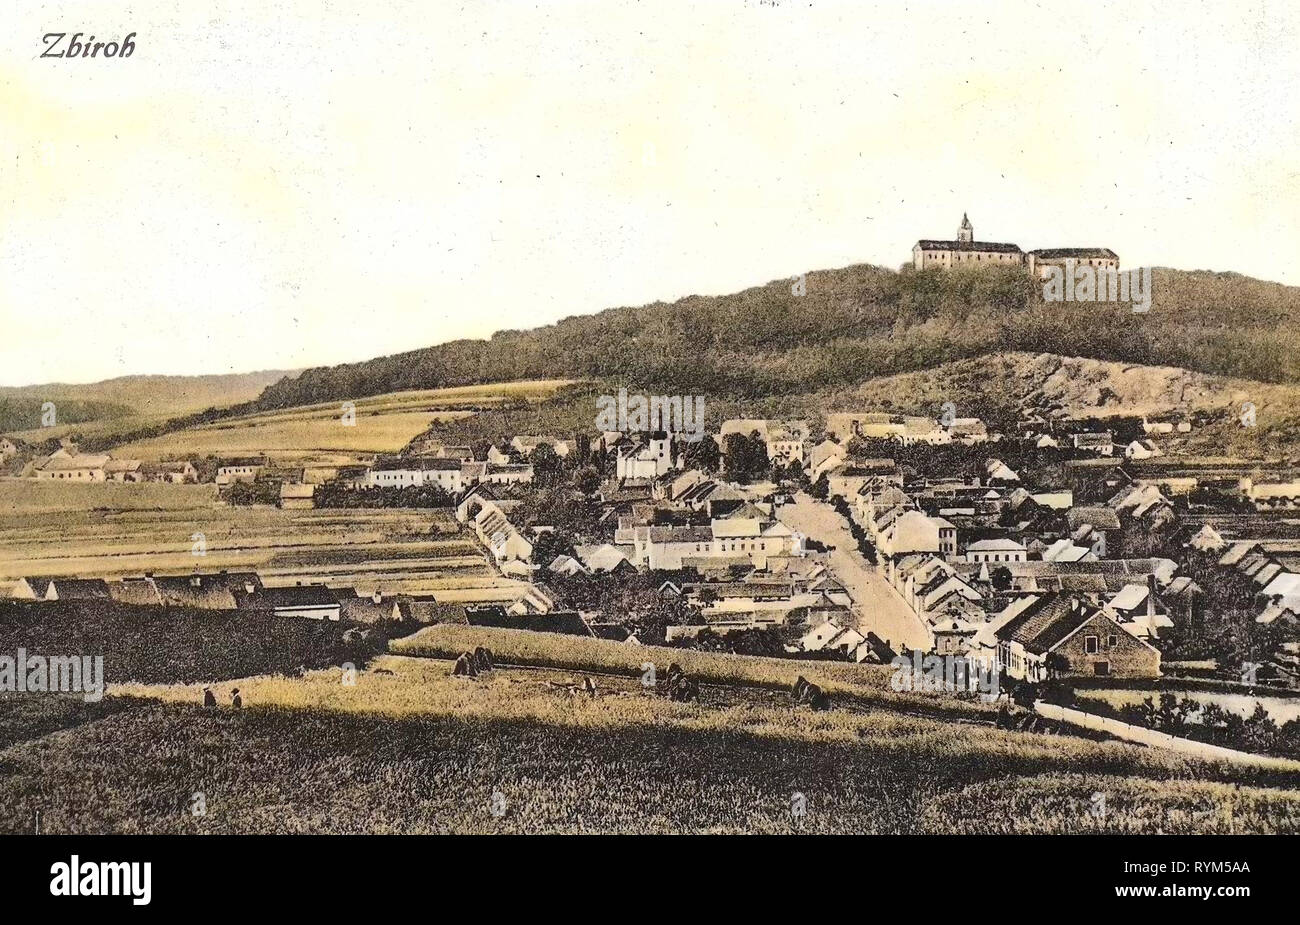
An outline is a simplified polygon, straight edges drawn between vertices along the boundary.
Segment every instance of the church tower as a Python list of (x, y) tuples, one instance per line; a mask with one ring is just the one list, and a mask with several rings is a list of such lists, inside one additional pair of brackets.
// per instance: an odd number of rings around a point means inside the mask
[(973, 228), (966, 214), (967, 213), (963, 213), (963, 218), (958, 232), (957, 239), (960, 242), (964, 242), (969, 243), (973, 241)]

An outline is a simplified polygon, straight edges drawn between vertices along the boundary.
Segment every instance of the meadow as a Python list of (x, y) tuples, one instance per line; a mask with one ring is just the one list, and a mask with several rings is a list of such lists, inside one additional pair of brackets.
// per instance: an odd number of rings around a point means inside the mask
[(119, 484), (60, 484), (30, 480), (0, 480), (0, 595), (17, 578), (28, 576), (118, 577), (153, 572), (159, 574), (254, 569), (272, 586), (314, 581), (393, 593), (432, 594), (448, 601), (509, 599), (522, 591), (522, 583), (499, 576), (447, 511), (401, 509), (289, 510), (267, 507), (236, 508), (220, 502), (213, 485)]
[(990, 719), (996, 708), (973, 697), (962, 698), (936, 693), (895, 693), (890, 684), (895, 669), (886, 665), (861, 665), (844, 662), (799, 660), (719, 653), (660, 646), (630, 645), (594, 638), (448, 624), (424, 627), (412, 635), (391, 641), (390, 651), (396, 654), (447, 659), (482, 646), (489, 648), (497, 661), (514, 665), (573, 670), (640, 678), (650, 662), (661, 674), (673, 663), (702, 683), (740, 686), (788, 692), (799, 675), (823, 688), (833, 698), (859, 706), (881, 706), (959, 718)]
[[(549, 669), (501, 669), (475, 679), (455, 678), (446, 661), (381, 655), (348, 686), (337, 668), (311, 672), (301, 678), (240, 678), (246, 709), (200, 709), (198, 685), (123, 685), (111, 689), (108, 702), (125, 706), (89, 721), (0, 748), (0, 830), (26, 832), (39, 809), (44, 831), (56, 833), (129, 832), (223, 833), (632, 832), (888, 833), (1013, 830), (1034, 822), (1036, 830), (1138, 832), (1300, 832), (1300, 793), (1292, 776), (1201, 762), (1124, 744), (972, 727), (885, 709), (812, 711), (773, 691), (705, 688), (699, 703), (675, 703), (644, 689), (637, 680), (600, 678), (595, 697), (579, 692), (582, 673)], [(1099, 818), (1092, 810), (1095, 793), (1106, 794), (1106, 814)], [(189, 811), (195, 793), (204, 794), (205, 814)]]
[(117, 457), (154, 460), (184, 456), (266, 455), (279, 465), (344, 465), (378, 453), (396, 453), (434, 425), (444, 425), (473, 416), (478, 410), (493, 408), (506, 402), (545, 398), (570, 384), (564, 380), (546, 380), (386, 393), (353, 401), (354, 424), (344, 426), (344, 402), (320, 403), (240, 415), (117, 446), (110, 451)]

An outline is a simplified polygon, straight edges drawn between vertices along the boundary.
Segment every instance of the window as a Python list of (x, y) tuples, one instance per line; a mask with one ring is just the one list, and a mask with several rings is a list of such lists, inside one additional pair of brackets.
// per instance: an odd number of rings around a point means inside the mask
[(1085, 652), (1089, 654), (1096, 654), (1099, 650), (1099, 638), (1095, 635), (1089, 635), (1084, 638), (1085, 646)]
[(1117, 635), (1112, 634), (1107, 637), (1107, 648), (1113, 648), (1118, 645), (1118, 639)]

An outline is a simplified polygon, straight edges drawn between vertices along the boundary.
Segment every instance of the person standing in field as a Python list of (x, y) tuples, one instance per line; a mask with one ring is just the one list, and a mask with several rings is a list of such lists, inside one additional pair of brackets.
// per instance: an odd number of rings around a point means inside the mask
[(242, 699), (238, 688), (234, 688), (231, 693), (231, 701), (233, 709), (238, 709), (242, 708)]
[(210, 687), (205, 687), (203, 690), (203, 704), (204, 708), (215, 708), (217, 704), (216, 699)]

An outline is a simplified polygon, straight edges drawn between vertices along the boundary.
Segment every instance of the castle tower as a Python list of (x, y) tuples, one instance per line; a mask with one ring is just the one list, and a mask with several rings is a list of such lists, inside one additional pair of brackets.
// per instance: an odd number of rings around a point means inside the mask
[(973, 241), (973, 227), (965, 213), (963, 213), (963, 219), (958, 231), (957, 240), (960, 242), (965, 242), (969, 243)]

